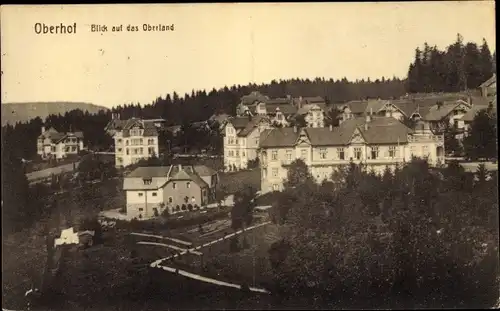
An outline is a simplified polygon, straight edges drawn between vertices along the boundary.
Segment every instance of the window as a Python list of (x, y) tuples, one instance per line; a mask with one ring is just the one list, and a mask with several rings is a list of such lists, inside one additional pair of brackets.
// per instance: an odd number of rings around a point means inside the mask
[(286, 160), (289, 162), (293, 161), (292, 160), (292, 150), (287, 150), (286, 153)]
[(156, 197), (157, 196), (157, 192), (152, 192), (152, 196)]
[(238, 145), (239, 144), (239, 140), (237, 139), (235, 139), (235, 144)]
[(126, 155), (129, 155), (129, 150), (130, 149), (126, 148)]
[(140, 208), (137, 210), (142, 211), (143, 211), (143, 208)]
[(321, 159), (326, 159), (327, 157), (327, 150), (326, 148), (322, 148), (319, 150), (320, 158)]
[(272, 160), (275, 161), (277, 160), (278, 156), (278, 151), (274, 150), (276, 151), (272, 151)]
[(117, 139), (117, 143), (121, 144), (122, 143), (122, 139)]
[(272, 176), (274, 177), (278, 177), (278, 168), (273, 168), (272, 171)]
[(116, 158), (118, 164), (122, 164), (123, 163), (123, 159), (121, 157), (117, 157), (119, 158)]
[(423, 156), (428, 156), (428, 146), (423, 146), (422, 149)]
[(130, 145), (129, 144), (129, 140), (124, 141), (126, 142), (126, 146)]
[(394, 146), (389, 146), (389, 156), (390, 158), (394, 158), (396, 155), (396, 147)]
[(175, 181), (172, 185), (172, 188), (175, 189), (176, 189), (176, 185)]
[(379, 154), (379, 148), (377, 147), (371, 147), (371, 159), (377, 159)]
[(273, 184), (273, 191), (279, 191), (279, 185), (277, 184)]
[(239, 150), (236, 150), (236, 157), (240, 156), (239, 155)]
[(173, 203), (173, 197), (170, 196), (168, 199), (168, 203)]
[(258, 145), (259, 145), (259, 138), (256, 138), (255, 140), (255, 144)]
[(354, 155), (357, 160), (360, 160), (361, 158), (361, 156), (362, 152), (360, 147), (356, 147), (355, 149), (354, 147)]
[(152, 183), (152, 179), (150, 178), (145, 178), (144, 180), (143, 178), (144, 185), (150, 185)]
[(415, 155), (416, 154), (416, 150), (415, 146), (411, 146), (410, 149), (410, 151), (411, 155)]
[(142, 145), (143, 145), (143, 139), (139, 139), (139, 144)]
[(155, 147), (149, 147), (148, 150), (148, 154), (150, 154), (150, 155), (155, 153), (154, 148)]
[(148, 139), (148, 145), (153, 145), (154, 144), (154, 140), (152, 139)]
[(229, 152), (229, 156), (232, 157), (234, 153), (233, 154), (233, 150), (230, 150)]
[(307, 156), (307, 149), (302, 149), (301, 152), (301, 158), (305, 160)]
[(122, 148), (118, 148), (117, 151), (118, 152), (122, 152)]
[(137, 194), (139, 195), (137, 196), (142, 197), (143, 195), (143, 193), (141, 192)]
[(143, 154), (143, 148), (141, 148), (143, 147), (139, 148), (139, 154)]
[(190, 188), (191, 184), (190, 182), (187, 182), (187, 188)]
[(338, 157), (340, 160), (344, 160), (345, 159), (345, 155), (344, 148), (337, 148), (337, 153)]
[(245, 153), (246, 152), (242, 151), (242, 156), (245, 157)]

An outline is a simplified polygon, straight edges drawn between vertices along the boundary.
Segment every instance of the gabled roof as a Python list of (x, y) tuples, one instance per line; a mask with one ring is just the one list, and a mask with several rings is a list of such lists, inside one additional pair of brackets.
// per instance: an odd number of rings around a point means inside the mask
[[(201, 187), (207, 187), (208, 185), (200, 176), (211, 176), (217, 173), (212, 169), (203, 165), (185, 166), (172, 165), (172, 166), (140, 167), (137, 168), (126, 176), (124, 179), (124, 190), (152, 190), (162, 188), (168, 181), (184, 180), (193, 181)], [(151, 183), (146, 186), (142, 180), (146, 178), (152, 178)]]
[(328, 109), (326, 103), (322, 102), (324, 103), (318, 102), (320, 103), (315, 103), (307, 104), (298, 109), (297, 114), (303, 115), (308, 113), (312, 108), (316, 106), (320, 108), (322, 111), (326, 113)]
[[(472, 122), (477, 114), (481, 111), (484, 110), (486, 110), (490, 107), (487, 105), (475, 105), (460, 119), (463, 120), (465, 122)], [(492, 105), (493, 112), (494, 111), (496, 111), (496, 106)]]
[(83, 137), (83, 132), (79, 131), (75, 132), (71, 132), (63, 133), (59, 132), (53, 128), (51, 127), (50, 129), (41, 134), (38, 138), (41, 139), (48, 138), (50, 139), (52, 143), (58, 143), (68, 137), (74, 137), (82, 139)]
[(294, 146), (299, 135), (300, 130), (293, 128), (288, 127), (286, 128), (274, 128), (265, 130), (261, 133), (260, 138), (259, 146), (264, 148), (269, 147), (288, 147)]
[(237, 131), (237, 135), (241, 137), (245, 137), (246, 136), (252, 132), (254, 128), (256, 128), (261, 121), (267, 119), (267, 117), (258, 115), (257, 116), (249, 117), (235, 117), (228, 120), (228, 123), (232, 124), (233, 126)]
[(371, 112), (369, 111), (373, 111), (373, 113), (375, 113), (381, 109), (382, 109), (384, 105), (388, 103), (390, 101), (377, 99), (378, 100), (354, 100), (337, 106), (340, 107), (349, 107), (349, 108), (353, 114), (365, 114)]
[(429, 121), (439, 121), (443, 119), (447, 116), (452, 112), (454, 108), (455, 108), (462, 103), (459, 102), (445, 102), (441, 105), (434, 105), (428, 108), (426, 113), (423, 115), (421, 114), (424, 120)]
[(266, 103), (266, 113), (269, 114), (275, 114), (278, 108), (280, 110), (279, 111), (285, 115), (292, 115), (296, 113), (297, 113), (297, 107), (291, 104), (287, 103), (281, 104), (283, 103), (276, 103), (270, 104)]
[[(357, 130), (361, 133), (367, 144), (387, 144), (406, 143), (408, 134), (412, 133), (412, 130), (399, 121), (391, 117), (383, 117), (373, 116), (366, 130), (364, 126), (365, 122), (365, 118), (359, 118), (349, 119), (344, 122), (338, 127), (332, 128), (303, 128), (313, 146), (340, 146), (349, 144), (353, 134)], [(265, 148), (274, 147), (293, 147), (301, 131), (296, 131), (292, 128), (281, 128), (267, 130), (261, 133), (260, 142), (260, 146)]]
[(242, 96), (240, 102), (245, 105), (249, 105), (260, 101), (260, 102), (264, 102), (269, 99), (269, 97), (264, 95), (257, 91), (254, 91), (250, 93), (250, 94)]
[(489, 87), (491, 84), (496, 83), (496, 74), (493, 74), (493, 76), (484, 82), (479, 86), (480, 88), (485, 87)]

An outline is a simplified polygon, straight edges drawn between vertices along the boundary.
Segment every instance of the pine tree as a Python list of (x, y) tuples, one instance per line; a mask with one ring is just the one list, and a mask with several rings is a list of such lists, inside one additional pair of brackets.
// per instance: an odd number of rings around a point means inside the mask
[(483, 37), (483, 42), (481, 47), (480, 56), (480, 63), (481, 79), (483, 82), (490, 78), (493, 74), (493, 58), (490, 51), (489, 47), (485, 39)]

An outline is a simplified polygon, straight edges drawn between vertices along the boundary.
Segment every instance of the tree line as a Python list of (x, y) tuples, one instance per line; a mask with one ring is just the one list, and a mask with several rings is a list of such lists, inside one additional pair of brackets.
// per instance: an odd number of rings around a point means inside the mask
[(409, 66), (406, 89), (410, 93), (451, 92), (464, 91), (470, 89), (477, 89), (481, 83), (492, 77), (496, 70), (496, 50), (492, 56), (489, 46), (484, 38), (480, 48), (477, 43), (471, 42), (464, 43), (462, 35), (458, 34), (456, 41), (443, 50), (438, 49), (437, 46), (431, 46), (426, 42), (422, 48), (418, 47), (416, 48), (413, 62)]
[(317, 185), (304, 162), (299, 159), (290, 167), (284, 192), (280, 193), (270, 212), (271, 218), (281, 228), (282, 240), (272, 245), (269, 253), (275, 281), (275, 292), (278, 297), (306, 295), (323, 307), (328, 303), (347, 303), (351, 308), (353, 302), (360, 301), (397, 308), (433, 307), (490, 307), (498, 297), (499, 283), (497, 171), (488, 174), (483, 164), (479, 166), (475, 177), (467, 172), (455, 161), (441, 171), (431, 171), (425, 160), (415, 158), (408, 164), (392, 171), (388, 168), (380, 175), (353, 163), (334, 172), (330, 181)]
[(383, 98), (398, 97), (404, 95), (404, 81), (397, 78), (387, 79), (349, 81), (345, 78), (338, 80), (317, 78), (313, 80), (305, 79), (275, 80), (267, 84), (250, 84), (243, 86), (239, 85), (206, 91), (193, 91), (189, 94), (182, 96), (175, 92), (164, 97), (158, 97), (151, 103), (145, 105), (135, 104), (126, 104), (115, 107), (109, 111), (92, 114), (78, 110), (74, 110), (61, 115), (50, 115), (44, 120), (36, 118), (24, 123), (2, 126), (2, 144), (23, 159), (33, 159), (36, 155), (36, 140), (39, 135), (42, 124), (48, 129), (52, 127), (61, 132), (76, 131), (83, 131), (85, 145), (94, 149), (109, 149), (112, 145), (112, 140), (103, 130), (110, 120), (112, 113), (118, 113), (121, 119), (128, 119), (133, 117), (149, 119), (156, 118), (162, 118), (166, 120), (166, 125), (183, 125), (184, 143), (180, 140), (179, 145), (199, 144), (200, 140), (206, 146), (214, 144), (205, 134), (201, 140), (195, 138), (199, 133), (191, 130), (190, 123), (208, 120), (213, 114), (224, 113), (234, 115), (241, 97), (253, 91), (258, 91), (271, 97), (284, 97), (289, 94), (294, 97), (321, 96), (330, 102), (341, 102), (355, 99), (379, 97)]

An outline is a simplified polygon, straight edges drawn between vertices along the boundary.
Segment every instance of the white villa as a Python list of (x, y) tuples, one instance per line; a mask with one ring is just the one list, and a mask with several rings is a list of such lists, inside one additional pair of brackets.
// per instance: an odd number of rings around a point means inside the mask
[(158, 128), (161, 121), (155, 120), (145, 120), (134, 118), (127, 120), (118, 120), (114, 119), (105, 129), (113, 136), (115, 149), (115, 167), (125, 167), (135, 163), (142, 159), (147, 159), (151, 157), (159, 155), (158, 132)]
[(248, 161), (254, 160), (258, 158), (258, 153), (260, 134), (266, 129), (271, 128), (271, 122), (268, 117), (259, 115), (254, 117), (250, 116), (229, 118), (224, 130), (224, 166), (227, 171), (231, 171), (248, 168)]
[(44, 126), (42, 126), (40, 135), (37, 140), (37, 154), (39, 155), (44, 159), (53, 158), (58, 159), (62, 159), (70, 155), (77, 155), (79, 151), (84, 150), (83, 138), (83, 132), (71, 132), (63, 133), (59, 132), (53, 128), (46, 130)]
[(347, 164), (351, 162), (365, 164), (380, 173), (388, 166), (393, 168), (396, 164), (411, 160), (412, 156), (419, 157), (426, 157), (431, 165), (436, 165), (444, 162), (444, 135), (435, 135), (426, 123), (420, 122), (414, 131), (393, 117), (377, 116), (368, 114), (364, 117), (353, 118), (345, 121), (338, 127), (316, 128), (279, 128), (264, 130), (260, 136), (261, 191), (264, 193), (272, 191), (281, 191), (287, 175), (287, 166), (298, 158), (302, 158), (310, 168), (312, 174), (318, 182), (329, 179), (334, 169), (340, 165)]

